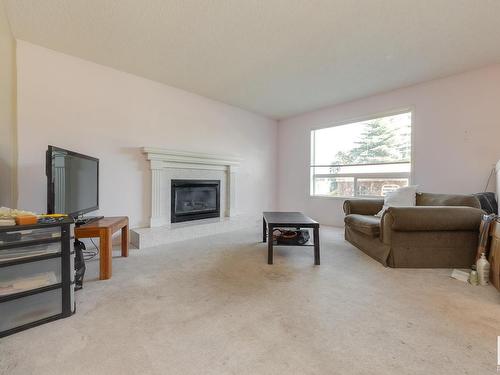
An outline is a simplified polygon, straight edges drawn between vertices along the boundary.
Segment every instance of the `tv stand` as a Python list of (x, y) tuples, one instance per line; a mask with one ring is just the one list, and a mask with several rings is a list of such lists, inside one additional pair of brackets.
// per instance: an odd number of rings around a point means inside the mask
[(80, 216), (74, 219), (75, 223), (77, 226), (87, 224), (94, 221), (104, 218), (104, 216)]

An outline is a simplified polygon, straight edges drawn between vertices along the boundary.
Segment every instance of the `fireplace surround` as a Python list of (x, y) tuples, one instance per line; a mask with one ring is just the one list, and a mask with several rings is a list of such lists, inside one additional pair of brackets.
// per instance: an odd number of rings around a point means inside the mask
[[(151, 205), (150, 226), (145, 228), (135, 228), (130, 231), (131, 243), (138, 248), (145, 248), (178, 241), (243, 229), (255, 224), (255, 217), (243, 213), (239, 210), (238, 203), (237, 184), (241, 159), (235, 156), (222, 155), (144, 147), (142, 151), (149, 162), (151, 183), (149, 196)], [(172, 180), (219, 181), (219, 213), (218, 217), (181, 222), (173, 222), (171, 218)]]
[(150, 164), (151, 188), (150, 200), (151, 206), (150, 227), (170, 227), (179, 223), (171, 221), (171, 180), (219, 180), (219, 210), (221, 219), (238, 216), (237, 197), (236, 192), (237, 188), (238, 172), (241, 159), (233, 156), (200, 153), (145, 147), (142, 150)]
[(172, 179), (171, 182), (171, 223), (188, 221), (211, 218), (220, 217), (220, 180), (197, 180), (193, 179), (185, 180)]

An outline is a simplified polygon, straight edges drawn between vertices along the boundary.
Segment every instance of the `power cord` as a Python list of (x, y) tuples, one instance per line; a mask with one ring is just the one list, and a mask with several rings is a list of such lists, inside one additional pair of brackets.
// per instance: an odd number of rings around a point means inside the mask
[(94, 249), (83, 250), (84, 258), (85, 261), (91, 260), (95, 258), (99, 253), (99, 248), (95, 243), (92, 238), (89, 238), (94, 247)]
[(493, 167), (488, 178), (485, 188), (484, 187), (484, 192), (486, 192), (490, 183), (491, 180), (496, 171), (495, 167)]
[[(82, 252), (83, 258), (85, 261), (94, 259), (99, 253), (99, 248), (95, 243), (92, 238), (89, 238), (89, 239), (94, 247), (94, 249), (86, 249), (86, 248), (83, 242), (80, 241), (82, 248)], [(71, 239), (74, 239), (73, 235), (72, 237), (71, 235)]]

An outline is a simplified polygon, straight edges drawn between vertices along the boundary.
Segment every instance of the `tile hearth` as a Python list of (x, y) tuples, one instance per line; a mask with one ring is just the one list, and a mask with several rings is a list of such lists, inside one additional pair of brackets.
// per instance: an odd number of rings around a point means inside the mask
[(234, 217), (229, 217), (206, 219), (171, 224), (167, 226), (147, 228), (134, 229), (130, 231), (130, 239), (132, 244), (139, 249), (190, 239), (197, 238), (209, 235), (218, 234), (258, 226), (260, 221), (252, 217), (241, 215)]

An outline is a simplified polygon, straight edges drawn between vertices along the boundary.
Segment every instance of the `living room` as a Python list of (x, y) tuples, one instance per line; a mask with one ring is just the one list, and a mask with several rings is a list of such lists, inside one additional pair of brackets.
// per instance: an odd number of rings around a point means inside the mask
[[(0, 339), (0, 374), (118, 373), (171, 374), (227, 373), (396, 374), (494, 373), (499, 365), (500, 314), (494, 213), (484, 203), (496, 204), (497, 181), (500, 156), (500, 49), (499, 2), (438, 1), (428, 4), (390, 0), (349, 2), (169, 1), (122, 2), (3, 0), (0, 6), (1, 67), (0, 205), (12, 209), (12, 216), (37, 215), (36, 225), (68, 225), (68, 251), (82, 251), (86, 269), (67, 317), (34, 325), (4, 326), (9, 333)], [(48, 150), (95, 161), (97, 201), (79, 212), (127, 221), (91, 235), (100, 219), (75, 228), (69, 210), (58, 207)], [(205, 216), (193, 221), (194, 200), (177, 207), (175, 190), (188, 180), (214, 192)], [(19, 311), (14, 304), (29, 296), (20, 291), (14, 300), (5, 289), (22, 276), (8, 270), (12, 265), (0, 268), (0, 320)], [(490, 265), (483, 285), (475, 285), (473, 278), (484, 276), (482, 251)], [(408, 201), (397, 204), (388, 200), (406, 191)], [(308, 247), (286, 246), (302, 240)]]

